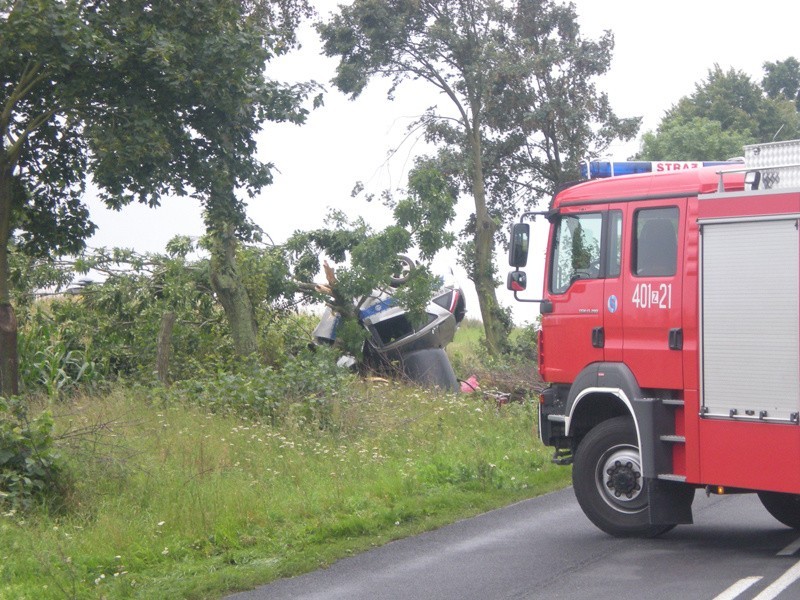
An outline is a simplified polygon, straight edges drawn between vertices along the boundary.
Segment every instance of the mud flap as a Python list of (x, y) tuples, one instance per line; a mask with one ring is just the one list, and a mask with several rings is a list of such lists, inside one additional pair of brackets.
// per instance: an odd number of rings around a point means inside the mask
[(648, 494), (649, 520), (650, 524), (693, 524), (693, 519), (691, 507), (696, 489), (684, 483), (656, 479), (646, 478), (646, 489)]

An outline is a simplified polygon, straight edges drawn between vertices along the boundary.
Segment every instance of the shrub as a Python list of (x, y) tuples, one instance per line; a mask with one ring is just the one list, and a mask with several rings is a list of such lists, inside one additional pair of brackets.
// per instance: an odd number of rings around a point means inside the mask
[(307, 422), (312, 422), (323, 428), (328, 426), (332, 400), (351, 377), (348, 371), (337, 366), (335, 362), (337, 353), (332, 349), (322, 347), (313, 349), (305, 349), (295, 356), (290, 356), (279, 369), (254, 363), (242, 364), (233, 372), (226, 372), (202, 374), (188, 380), (177, 382), (165, 393), (169, 401), (187, 401), (202, 406), (215, 413), (230, 413), (257, 419), (266, 419), (274, 424), (289, 412)]
[(0, 505), (14, 509), (28, 509), (36, 501), (56, 500), (63, 491), (63, 479), (65, 475), (60, 456), (55, 448), (52, 435), (54, 424), (50, 411), (44, 411), (33, 419), (29, 418), (26, 404), (18, 398), (6, 399), (0, 397)]

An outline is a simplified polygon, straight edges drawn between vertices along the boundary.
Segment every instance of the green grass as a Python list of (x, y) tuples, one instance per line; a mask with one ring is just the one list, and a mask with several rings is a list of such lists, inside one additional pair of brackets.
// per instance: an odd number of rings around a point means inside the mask
[(471, 374), (472, 365), (482, 365), (485, 357), (481, 346), (484, 331), (482, 322), (474, 319), (465, 319), (458, 327), (454, 339), (446, 348), (447, 353), (459, 377), (465, 378)]
[(569, 471), (550, 465), (550, 453), (533, 439), (534, 411), (530, 404), (511, 404), (500, 408), (476, 395), (439, 395), (398, 384), (372, 383), (341, 391), (332, 404), (329, 426), (323, 430), (290, 416), (278, 427), (210, 414), (191, 407), (153, 405), (143, 393), (124, 390), (61, 407), (57, 420), (61, 431), (91, 430), (63, 448), (75, 480), (66, 511), (62, 515), (5, 513), (0, 516), (0, 598), (207, 598), (321, 567), (352, 553), (566, 485)]

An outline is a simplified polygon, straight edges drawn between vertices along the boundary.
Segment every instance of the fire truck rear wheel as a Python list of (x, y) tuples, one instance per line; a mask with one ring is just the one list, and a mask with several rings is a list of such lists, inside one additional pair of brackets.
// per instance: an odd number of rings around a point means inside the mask
[(775, 492), (759, 492), (758, 496), (763, 505), (774, 518), (791, 528), (800, 529), (800, 495)]
[(636, 433), (633, 423), (628, 417), (617, 417), (603, 422), (593, 428), (581, 441), (575, 454), (572, 474), (574, 491), (581, 508), (590, 520), (603, 531), (615, 536), (653, 537), (671, 529), (674, 525), (651, 525), (648, 521), (648, 500), (642, 475), (641, 462)]

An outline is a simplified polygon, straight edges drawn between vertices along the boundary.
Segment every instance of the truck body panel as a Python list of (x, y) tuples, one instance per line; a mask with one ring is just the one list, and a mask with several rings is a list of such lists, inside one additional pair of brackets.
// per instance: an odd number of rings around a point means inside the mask
[(733, 487), (800, 494), (800, 431), (798, 417), (800, 410), (800, 236), (798, 230), (800, 215), (800, 191), (768, 189), (729, 194), (713, 194), (700, 197), (698, 219), (701, 244), (701, 269), (698, 281), (700, 308), (700, 351), (698, 369), (701, 380), (698, 419), (697, 452), (700, 466), (695, 481)]

